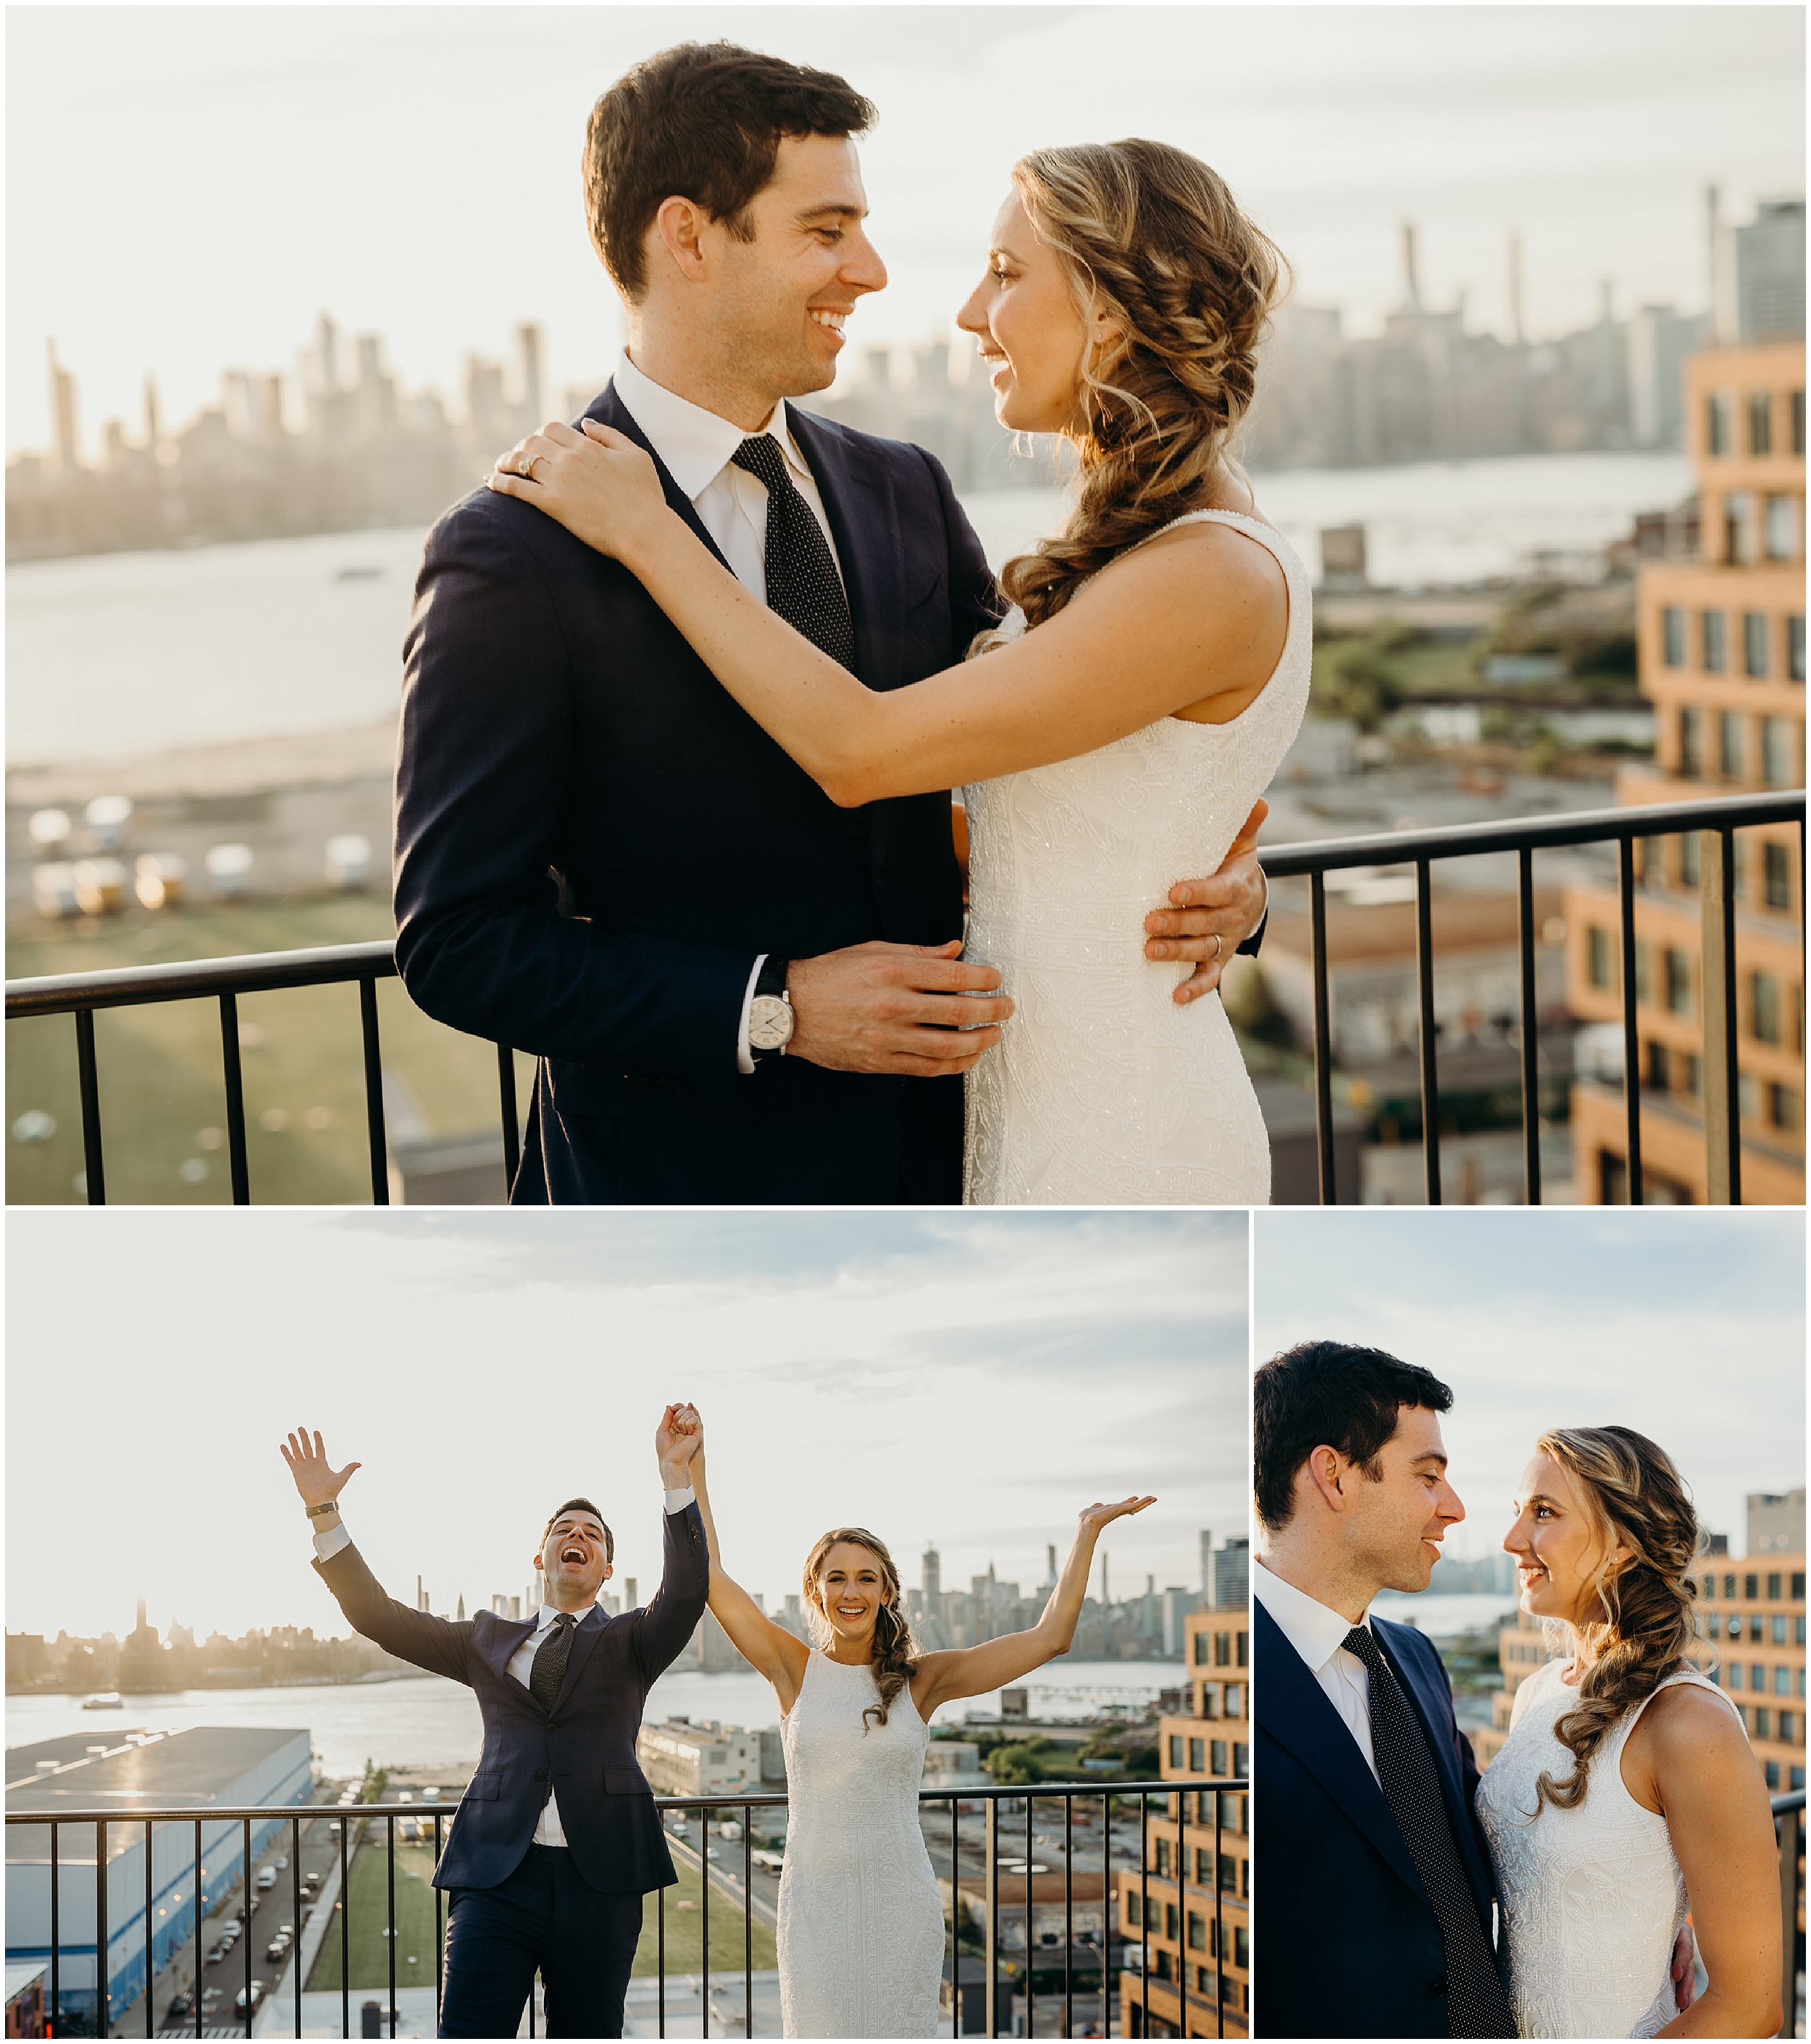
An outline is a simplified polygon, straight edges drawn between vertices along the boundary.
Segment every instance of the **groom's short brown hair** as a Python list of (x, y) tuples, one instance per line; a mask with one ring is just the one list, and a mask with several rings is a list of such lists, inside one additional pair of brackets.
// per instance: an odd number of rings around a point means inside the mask
[(1287, 1524), (1294, 1510), (1294, 1477), (1317, 1447), (1331, 1446), (1374, 1481), (1382, 1479), (1376, 1458), (1396, 1431), (1402, 1408), (1419, 1406), (1444, 1413), (1452, 1406), (1451, 1390), (1429, 1372), (1375, 1348), (1325, 1340), (1305, 1342), (1277, 1355), (1255, 1373), (1253, 1396), (1255, 1501), (1259, 1518), (1267, 1531), (1276, 1534)]
[(863, 133), (875, 122), (875, 106), (839, 76), (721, 42), (677, 44), (637, 64), (599, 98), (590, 116), (583, 159), (586, 206), (592, 240), (612, 279), (628, 298), (639, 302), (647, 286), (644, 241), (662, 203), (675, 194), (689, 198), (745, 240), (752, 238), (745, 209), (772, 177), (782, 138), (816, 134), (838, 136)]

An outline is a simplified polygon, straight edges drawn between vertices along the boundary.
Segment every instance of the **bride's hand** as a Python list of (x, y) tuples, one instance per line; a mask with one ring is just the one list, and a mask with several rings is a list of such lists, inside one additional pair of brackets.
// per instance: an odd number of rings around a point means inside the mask
[(582, 432), (562, 422), (552, 422), (520, 442), (499, 460), (485, 482), (492, 490), (521, 498), (546, 513), (590, 547), (609, 557), (627, 562), (668, 510), (654, 462), (647, 451), (621, 432), (586, 418)]
[(1130, 1496), (1113, 1504), (1096, 1503), (1083, 1509), (1078, 1516), (1080, 1531), (1097, 1533), (1113, 1520), (1141, 1512), (1155, 1501), (1154, 1495)]

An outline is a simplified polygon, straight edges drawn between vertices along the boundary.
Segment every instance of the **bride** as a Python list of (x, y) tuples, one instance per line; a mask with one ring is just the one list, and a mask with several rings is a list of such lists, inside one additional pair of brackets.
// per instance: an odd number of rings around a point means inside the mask
[(1004, 425), (1067, 439), (1079, 455), (1079, 484), (1065, 530), (1005, 565), (1000, 582), (1017, 608), (979, 646), (989, 657), (887, 693), (873, 693), (755, 598), (667, 505), (653, 463), (632, 440), (597, 422), (545, 427), (500, 461), (489, 486), (533, 503), (636, 574), (734, 697), (840, 805), (966, 784), (971, 905), (967, 955), (999, 968), (1017, 1015), (968, 1074), (965, 1199), (970, 1203), (1263, 1203), (1269, 1190), (1269, 1143), (1221, 1002), (1175, 998), (1186, 969), (1149, 964), (1135, 931), (1181, 874), (1222, 858), (1291, 743), (1307, 703), (1311, 653), (1310, 581), (1299, 557), (1259, 516), (1228, 449), (1255, 392), (1256, 349), (1281, 287), (1282, 259), (1209, 167), (1174, 147), (1133, 140), (1040, 150), (1021, 159), (994, 225), (986, 274), (959, 315), (988, 367)]
[[(725, 1570), (708, 1493), (702, 1438), (690, 1470), (709, 1548), (709, 1608), (743, 1656), (772, 1684), (780, 1705), (788, 1791), (787, 1841), (778, 1900), (778, 1950), (783, 2034), (790, 2038), (929, 2038), (936, 2034), (945, 1931), (942, 1905), (919, 1823), (918, 1795), (931, 1718), (942, 1703), (990, 1692), (1067, 1651), (1082, 1607), (1098, 1537), (1107, 1523), (1149, 1506), (1150, 1496), (1086, 1508), (1062, 1576), (1036, 1627), (968, 1648), (920, 1654), (900, 1608), (899, 1575), (883, 1543), (861, 1527), (835, 1528), (817, 1541), (805, 1563), (802, 1600), (817, 1645), (811, 1647), (774, 1623)], [(702, 1433), (694, 1410), (675, 1421), (675, 1434)]]
[[(1767, 2037), (1779, 2029), (1782, 1946), (1777, 1851), (1767, 1788), (1734, 1705), (1686, 1660), (1696, 1639), (1688, 1575), (1698, 1549), (1698, 1524), (1679, 1475), (1663, 1450), (1628, 1428), (1559, 1428), (1541, 1435), (1522, 1480), (1517, 1517), (1502, 1544), (1518, 1561), (1522, 1605), (1570, 1649), (1517, 1688), (1508, 1741), (1479, 1781), (1476, 1806), (1492, 1848), (1507, 1934), (1518, 2034), (1531, 2038)], [(1689, 1908), (1709, 1984), (1690, 2008), (1676, 2015), (1668, 1962)]]

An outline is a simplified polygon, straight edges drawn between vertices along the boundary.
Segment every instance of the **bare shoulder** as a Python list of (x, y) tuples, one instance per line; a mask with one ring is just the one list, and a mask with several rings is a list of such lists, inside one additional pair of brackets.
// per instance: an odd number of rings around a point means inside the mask
[(1736, 1765), (1746, 1773), (1755, 1769), (1754, 1758), (1744, 1727), (1732, 1705), (1697, 1684), (1677, 1684), (1659, 1690), (1649, 1701), (1628, 1740), (1631, 1753), (1663, 1779), (1687, 1769), (1696, 1776), (1708, 1772), (1719, 1776)]
[[(1115, 566), (1129, 567), (1143, 563), (1153, 571), (1212, 595), (1232, 598), (1271, 597), (1286, 602), (1288, 580), (1275, 554), (1262, 540), (1240, 528), (1215, 519), (1194, 519), (1160, 532)], [(1259, 524), (1268, 523), (1248, 513)]]

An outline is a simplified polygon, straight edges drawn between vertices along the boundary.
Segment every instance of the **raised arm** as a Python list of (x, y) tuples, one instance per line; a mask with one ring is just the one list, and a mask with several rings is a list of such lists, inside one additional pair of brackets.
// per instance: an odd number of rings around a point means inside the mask
[(410, 1608), (386, 1596), (345, 1531), (337, 1504), (338, 1496), (360, 1464), (354, 1461), (337, 1471), (331, 1466), (320, 1432), (298, 1427), (280, 1447), (315, 1532), (317, 1557), (313, 1565), (356, 1631), (402, 1660), (456, 1681), (468, 1681), (467, 1655), (471, 1628), (469, 1622), (451, 1621)]
[(933, 1652), (921, 1659), (911, 1684), (913, 1703), (926, 1722), (942, 1703), (991, 1691), (1068, 1651), (1085, 1599), (1094, 1550), (1102, 1529), (1114, 1519), (1144, 1511), (1155, 1499), (1146, 1496), (1129, 1497), (1113, 1504), (1093, 1504), (1079, 1515), (1077, 1534), (1060, 1577), (1036, 1625), (1027, 1631), (1004, 1635), (972, 1647)]
[(627, 566), (732, 696), (841, 807), (986, 779), (1086, 754), (1211, 697), (1231, 716), (1259, 692), (1280, 658), (1287, 630), (1286, 584), (1273, 556), (1230, 528), (1208, 524), (1163, 536), (1119, 562), (1040, 629), (975, 663), (952, 667), (907, 688), (873, 693), (763, 605), (724, 567), (667, 505), (650, 457), (626, 436), (588, 420), (583, 433), (555, 423), (521, 444), (510, 474), (500, 470), (487, 478), (491, 489), (538, 505), (587, 544)]
[(693, 1486), (707, 1540), (709, 1564), (709, 1608), (740, 1653), (775, 1689), (782, 1716), (789, 1712), (799, 1692), (809, 1654), (805, 1643), (767, 1618), (746, 1590), (725, 1572), (707, 1487), (706, 1463), (701, 1426), (698, 1448), (691, 1462)]

